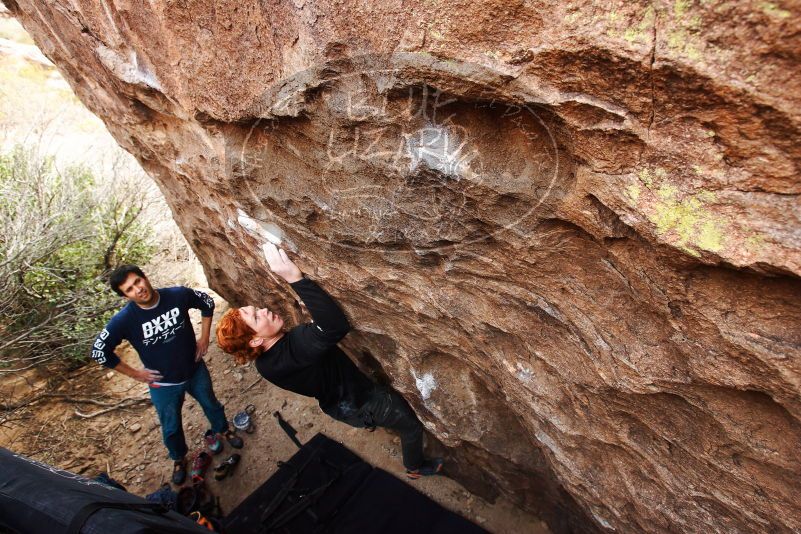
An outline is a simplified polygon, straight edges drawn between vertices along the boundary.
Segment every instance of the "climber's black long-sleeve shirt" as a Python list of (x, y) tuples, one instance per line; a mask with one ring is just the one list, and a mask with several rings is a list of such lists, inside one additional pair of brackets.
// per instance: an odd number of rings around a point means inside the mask
[(372, 383), (354, 364), (336, 344), (350, 331), (350, 325), (344, 313), (332, 298), (312, 280), (305, 278), (290, 285), (303, 302), (313, 318), (312, 322), (296, 326), (256, 359), (256, 367), (260, 374), (272, 383), (284, 389), (303, 395), (316, 398), (323, 409), (342, 403), (360, 407), (373, 387)]

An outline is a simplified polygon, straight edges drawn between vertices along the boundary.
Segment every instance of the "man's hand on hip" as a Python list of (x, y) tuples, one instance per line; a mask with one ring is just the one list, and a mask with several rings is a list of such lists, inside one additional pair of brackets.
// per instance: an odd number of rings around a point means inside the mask
[(202, 337), (197, 340), (196, 347), (195, 361), (198, 362), (203, 359), (206, 354), (208, 350), (209, 344), (209, 339)]
[(143, 368), (135, 373), (135, 376), (131, 377), (141, 382), (148, 383), (148, 384), (154, 382), (161, 380), (163, 377), (159, 371)]
[(302, 272), (294, 262), (289, 259), (285, 251), (277, 247), (271, 243), (266, 243), (263, 247), (264, 254), (270, 268), (273, 272), (289, 283), (297, 282), (303, 278)]

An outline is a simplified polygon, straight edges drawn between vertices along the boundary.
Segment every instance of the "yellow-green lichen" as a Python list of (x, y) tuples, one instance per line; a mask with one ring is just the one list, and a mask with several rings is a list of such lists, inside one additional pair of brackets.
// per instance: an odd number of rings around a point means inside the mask
[(763, 12), (769, 16), (782, 19), (785, 19), (791, 16), (791, 12), (780, 8), (774, 4), (770, 2), (763, 2), (759, 4), (759, 6)]
[(668, 184), (663, 184), (657, 191), (657, 196), (663, 200), (667, 201), (673, 199), (678, 194), (678, 190), (675, 186)]
[(655, 10), (653, 6), (649, 6), (645, 11), (642, 19), (639, 25), (639, 30), (643, 31), (647, 28), (653, 25), (655, 21)]
[[(695, 174), (706, 177), (713, 178), (716, 180), (720, 180), (725, 178), (725, 172), (720, 169), (709, 169), (701, 165), (693, 165), (692, 168)], [(709, 197), (709, 199), (704, 201), (715, 201), (715, 194), (711, 192), (707, 191), (703, 191), (698, 194), (704, 197)]]
[(689, 43), (684, 47), (684, 52), (689, 58), (693, 60), (697, 60), (701, 59), (701, 53), (695, 45)]
[(656, 167), (652, 169), (646, 168), (641, 169), (638, 174), (639, 180), (649, 189), (653, 188), (655, 179), (657, 181), (664, 180), (667, 176), (666, 170), (660, 167)]
[(746, 238), (744, 242), (747, 251), (753, 254), (760, 252), (762, 248), (766, 246), (764, 235), (755, 233)]
[(714, 192), (706, 190), (702, 190), (696, 194), (695, 198), (704, 203), (712, 203), (717, 201), (717, 196)]
[(636, 204), (639, 199), (641, 192), (641, 187), (637, 184), (630, 184), (626, 189), (626, 195), (632, 202)]
[(674, 8), (674, 12), (677, 17), (681, 17), (687, 10), (689, 6), (690, 2), (687, 0), (675, 0), (673, 8)]
[(673, 49), (683, 49), (686, 44), (687, 37), (686, 34), (683, 30), (674, 30), (669, 33), (668, 38), (668, 46)]
[(636, 41), (642, 37), (642, 34), (634, 28), (629, 28), (623, 33), (623, 38), (630, 43), (632, 43)]
[(653, 183), (653, 175), (649, 169), (642, 169), (638, 174), (639, 179), (646, 187), (651, 188)]
[[(649, 6), (644, 12), (642, 17), (639, 22), (635, 25), (626, 29), (622, 33), (614, 29), (607, 30), (607, 34), (611, 37), (621, 37), (631, 44), (638, 42), (645, 43), (651, 41), (651, 30), (655, 21), (655, 11), (653, 6)], [(610, 21), (617, 20), (618, 16), (616, 14)]]
[(701, 16), (696, 14), (691, 17), (686, 17), (687, 12), (691, 4), (691, 0), (675, 0), (673, 11), (674, 15), (673, 20), (673, 27), (667, 34), (667, 42), (668, 48), (679, 54), (696, 61), (702, 59), (702, 51), (708, 51), (708, 45), (701, 40), (698, 33), (702, 28), (703, 24)]
[(701, 249), (716, 252), (720, 251), (723, 247), (723, 235), (720, 227), (714, 220), (706, 220), (700, 223), (700, 227), (695, 244)]
[(724, 219), (710, 210), (708, 206), (717, 200), (714, 192), (703, 190), (696, 193), (682, 194), (677, 186), (669, 181), (665, 170), (657, 167), (640, 169), (638, 177), (644, 188), (637, 183), (629, 185), (625, 192), (628, 199), (639, 206), (656, 228), (656, 233), (680, 249), (697, 257), (701, 251), (720, 252), (726, 245), (728, 223)]
[(668, 34), (668, 47), (683, 55), (695, 60), (701, 59), (701, 52), (696, 45), (689, 40), (689, 36), (685, 30), (674, 30)]
[(678, 200), (675, 196), (661, 199), (655, 205), (651, 220), (656, 225), (657, 233), (671, 240), (673, 244), (684, 250), (693, 251), (699, 249), (718, 253), (724, 246), (724, 235), (722, 221), (717, 217), (708, 211), (704, 203), (692, 196)]
[(435, 39), (440, 40), (444, 40), (445, 38), (443, 34), (435, 29), (431, 28), (430, 30), (429, 28), (429, 34)]

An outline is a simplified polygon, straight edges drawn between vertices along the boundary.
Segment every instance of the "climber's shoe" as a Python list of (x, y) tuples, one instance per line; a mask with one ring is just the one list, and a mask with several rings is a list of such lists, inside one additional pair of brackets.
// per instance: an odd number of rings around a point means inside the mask
[(215, 480), (221, 480), (227, 477), (239, 462), (242, 457), (238, 454), (232, 454), (231, 456), (214, 468), (214, 476)]
[(238, 436), (235, 432), (231, 430), (227, 430), (224, 435), (230, 446), (236, 449), (241, 449), (244, 443), (241, 437)]
[(424, 476), (430, 476), (438, 474), (442, 471), (443, 461), (441, 458), (426, 459), (419, 468), (412, 470), (406, 470), (406, 476), (410, 479), (414, 480)]
[(211, 454), (215, 455), (220, 453), (223, 448), (223, 444), (216, 433), (211, 430), (207, 430), (204, 436), (204, 440), (207, 448)]
[(192, 482), (195, 484), (203, 482), (203, 478), (206, 470), (211, 463), (211, 456), (203, 450), (195, 456), (192, 467), (191, 476)]

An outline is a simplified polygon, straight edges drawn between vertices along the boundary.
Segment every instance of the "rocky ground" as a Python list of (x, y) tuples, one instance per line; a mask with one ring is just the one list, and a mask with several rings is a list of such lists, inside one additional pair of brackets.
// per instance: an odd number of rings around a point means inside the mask
[[(91, 365), (70, 373), (42, 378), (32, 374), (5, 380), (1, 386), (3, 397), (13, 402), (43, 394), (48, 387), (50, 395), (17, 410), (0, 423), (0, 445), (35, 458), (89, 477), (105, 470), (135, 494), (144, 495), (155, 490), (170, 477), (171, 464), (161, 441), (159, 425), (154, 411), (147, 400), (147, 386), (101, 367)], [(403, 473), (398, 438), (380, 428), (372, 433), (342, 424), (324, 415), (313, 400), (281, 390), (262, 380), (252, 366), (234, 366), (233, 361), (213, 344), (206, 358), (218, 396), (225, 406), (229, 418), (250, 403), (257, 407), (254, 417), (256, 432), (246, 435), (241, 462), (233, 476), (218, 482), (209, 475), (207, 483), (212, 492), (220, 497), (223, 511), (228, 513), (276, 470), (278, 460), (288, 459), (297, 448), (280, 430), (272, 413), (278, 410), (298, 432), (298, 438), (303, 442), (320, 432), (340, 441), (371, 463), (401, 477)], [(540, 520), (517, 509), (503, 498), (491, 503), (470, 493), (447, 476), (415, 481), (414, 486), (446, 507), (459, 513), (494, 533), (547, 533), (548, 529)], [(184, 426), (191, 450), (200, 450), (201, 438), (207, 423), (199, 406), (190, 396), (184, 406)], [(139, 366), (135, 352), (127, 348), (120, 351), (127, 362)], [(224, 452), (215, 458), (215, 464), (233, 452), (227, 444)], [(218, 299), (217, 318), (227, 305)], [(114, 407), (121, 402), (134, 404)], [(94, 404), (88, 400), (109, 405)]]

